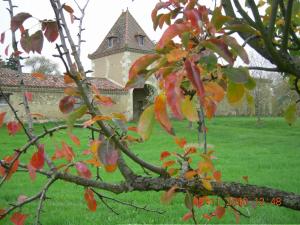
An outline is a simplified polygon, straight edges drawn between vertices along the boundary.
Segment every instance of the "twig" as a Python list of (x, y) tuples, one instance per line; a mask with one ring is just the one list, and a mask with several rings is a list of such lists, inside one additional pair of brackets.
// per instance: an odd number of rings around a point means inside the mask
[(285, 16), (284, 21), (285, 21), (285, 25), (283, 33), (282, 47), (281, 50), (282, 52), (286, 52), (287, 51), (288, 41), (288, 37), (290, 28), (292, 12), (293, 4), (294, 1), (292, 0), (288, 0), (288, 2)]
[(244, 67), (247, 68), (249, 70), (260, 70), (274, 72), (282, 72), (277, 68), (272, 68), (264, 67), (253, 66), (249, 67)]
[(121, 201), (107, 196), (105, 196), (97, 192), (93, 189), (91, 190), (100, 198), (106, 199), (123, 205), (132, 207), (136, 209), (143, 210), (149, 212), (151, 212), (161, 214), (165, 213), (165, 211), (154, 210), (152, 209), (148, 209), (147, 206), (139, 206), (126, 202)]
[(199, 121), (198, 126), (198, 141), (200, 146), (201, 144), (201, 140), (200, 136), (201, 138), (201, 133), (203, 133), (203, 138), (204, 150), (204, 154), (208, 153), (207, 152), (207, 135), (205, 122), (205, 118), (203, 108), (200, 104), (200, 106), (197, 112), (198, 112), (198, 117)]
[(222, 199), (225, 203), (225, 207), (229, 207), (228, 206), (233, 209), (233, 210), (237, 212), (241, 215), (247, 218), (250, 218), (250, 216), (245, 214), (232, 205), (233, 204), (228, 203), (227, 199), (223, 197), (221, 197)]

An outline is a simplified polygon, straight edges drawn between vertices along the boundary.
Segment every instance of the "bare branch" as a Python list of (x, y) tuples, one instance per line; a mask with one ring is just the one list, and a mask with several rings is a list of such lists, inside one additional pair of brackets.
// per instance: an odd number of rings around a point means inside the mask
[(287, 8), (286, 11), (285, 16), (285, 20), (284, 18), (285, 24), (283, 34), (282, 46), (281, 50), (284, 52), (286, 52), (287, 51), (288, 41), (289, 32), (291, 28), (290, 26), (291, 22), (292, 11), (293, 5), (293, 0), (288, 0)]

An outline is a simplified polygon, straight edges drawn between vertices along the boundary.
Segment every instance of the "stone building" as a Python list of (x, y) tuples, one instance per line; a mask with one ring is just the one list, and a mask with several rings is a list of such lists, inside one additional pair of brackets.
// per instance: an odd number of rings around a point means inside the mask
[[(150, 39), (127, 9), (122, 13), (95, 52), (89, 55), (89, 57), (92, 61), (94, 73), (93, 74), (94, 77), (105, 78), (123, 87), (124, 87), (128, 80), (128, 72), (133, 62), (138, 58), (145, 54), (153, 52), (154, 45)], [(127, 107), (123, 109), (130, 119), (137, 120), (146, 103), (146, 96), (151, 92), (151, 87), (155, 88), (155, 80), (149, 79), (144, 87), (129, 90), (128, 96)]]

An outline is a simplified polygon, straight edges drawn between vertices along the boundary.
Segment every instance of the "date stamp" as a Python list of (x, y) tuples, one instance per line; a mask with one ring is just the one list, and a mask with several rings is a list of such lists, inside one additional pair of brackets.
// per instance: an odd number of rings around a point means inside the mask
[[(248, 198), (236, 198), (230, 197), (225, 199), (226, 200), (226, 204), (229, 206), (237, 207), (237, 206), (241, 207), (248, 206), (252, 206), (253, 208), (265, 206), (267, 204), (271, 204), (275, 206), (281, 206), (282, 204), (282, 198), (278, 197), (275, 197), (270, 200), (272, 201), (267, 201), (262, 197), (258, 198), (254, 198), (256, 199), (250, 201)], [(220, 206), (224, 204), (224, 203), (223, 199), (219, 198), (210, 198), (208, 202), (207, 200), (207, 204), (210, 204), (216, 206)]]

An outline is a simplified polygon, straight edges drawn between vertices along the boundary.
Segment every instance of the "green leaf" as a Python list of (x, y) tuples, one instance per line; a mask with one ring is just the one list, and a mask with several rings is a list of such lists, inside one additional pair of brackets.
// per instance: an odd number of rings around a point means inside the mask
[(232, 67), (222, 68), (223, 73), (230, 79), (228, 80), (230, 80), (236, 83), (243, 84), (247, 83), (250, 77), (248, 69), (247, 69), (243, 67), (234, 68)]
[(249, 90), (253, 90), (256, 86), (256, 82), (254, 78), (250, 76), (249, 75), (247, 83), (243, 84), (245, 85), (245, 89), (246, 88)]
[(217, 61), (217, 56), (216, 58), (215, 54), (209, 54), (211, 55), (204, 56), (200, 58), (199, 62), (202, 66), (206, 66), (206, 67), (208, 71), (212, 71), (212, 70), (216, 69)]
[(181, 36), (181, 40), (183, 45), (185, 48), (186, 50), (188, 48), (188, 44), (190, 37), (190, 33), (188, 32), (184, 32)]
[(148, 140), (151, 134), (154, 122), (154, 105), (149, 105), (151, 106), (147, 107), (141, 115), (139, 121), (137, 129), (138, 133), (142, 138), (144, 141)]
[(250, 26), (246, 24), (231, 24), (233, 25), (229, 25), (225, 27), (224, 26), (224, 30), (229, 30), (237, 32), (248, 33), (254, 35), (259, 35), (259, 32), (254, 29)]
[(242, 99), (245, 93), (245, 90), (244, 85), (235, 83), (230, 81), (229, 81), (227, 89), (227, 97), (228, 101), (230, 104), (234, 104), (239, 103)]
[(185, 194), (185, 198), (184, 202), (186, 207), (191, 210), (193, 209), (193, 196), (188, 192)]
[(224, 24), (232, 20), (232, 18), (231, 17), (222, 15), (222, 11), (221, 13), (222, 7), (217, 7), (213, 12), (212, 20), (211, 20), (215, 27), (217, 31), (221, 29)]
[(296, 109), (297, 111), (296, 103), (291, 103), (293, 104), (290, 104), (287, 108), (284, 113), (284, 117), (287, 122), (290, 126), (296, 122), (297, 118)]
[(68, 115), (66, 123), (67, 123), (68, 129), (70, 131), (71, 131), (76, 120), (81, 118), (87, 111), (88, 110), (86, 105), (83, 105), (81, 106)]

